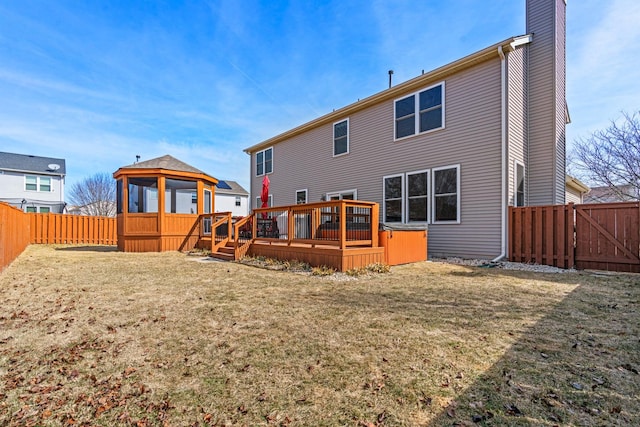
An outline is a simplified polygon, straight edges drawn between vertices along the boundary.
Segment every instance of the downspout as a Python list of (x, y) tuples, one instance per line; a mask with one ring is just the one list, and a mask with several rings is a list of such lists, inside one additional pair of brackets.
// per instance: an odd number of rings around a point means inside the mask
[(507, 164), (506, 111), (506, 59), (503, 51), (502, 46), (498, 46), (498, 51), (501, 61), (501, 159), (502, 163), (501, 168), (501, 254), (491, 261), (496, 262), (502, 259), (506, 256), (507, 224)]

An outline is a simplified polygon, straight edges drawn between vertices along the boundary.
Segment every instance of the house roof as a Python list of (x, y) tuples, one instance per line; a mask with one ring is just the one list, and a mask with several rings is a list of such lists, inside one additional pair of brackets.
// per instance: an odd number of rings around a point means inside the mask
[[(247, 195), (249, 194), (241, 185), (234, 181), (226, 180), (220, 180), (216, 186), (216, 193), (224, 194), (243, 195)], [(226, 183), (229, 188), (225, 188), (224, 183)]]
[(499, 51), (506, 52), (512, 51), (518, 46), (530, 43), (534, 36), (530, 34), (510, 38), (464, 57), (448, 64), (380, 92), (332, 112), (245, 149), (246, 153), (250, 154), (315, 128), (335, 121), (384, 101), (393, 99), (407, 92), (420, 89), (428, 84), (475, 65), (500, 56)]
[(204, 180), (216, 184), (218, 180), (204, 172), (170, 155), (165, 155), (160, 157), (144, 161), (121, 167), (112, 175), (117, 179), (121, 175), (144, 175), (149, 173), (158, 174), (169, 175), (177, 177), (189, 177)]
[(121, 167), (121, 169), (162, 169), (183, 172), (206, 174), (206, 173), (170, 155), (165, 155), (160, 157), (144, 161)]
[(590, 191), (590, 187), (582, 182), (576, 178), (569, 175), (566, 175), (566, 179), (565, 180), (566, 186), (570, 188), (575, 190), (580, 193), (586, 193)]
[(65, 176), (66, 172), (66, 165), (64, 159), (19, 154), (3, 152), (0, 152), (0, 170), (14, 171), (19, 172), (28, 172), (49, 175)]
[(585, 195), (584, 200), (585, 203), (602, 203), (619, 202), (639, 200), (640, 196), (639, 192), (633, 185), (621, 185), (616, 187), (618, 191), (607, 186), (595, 187), (591, 188), (589, 192)]

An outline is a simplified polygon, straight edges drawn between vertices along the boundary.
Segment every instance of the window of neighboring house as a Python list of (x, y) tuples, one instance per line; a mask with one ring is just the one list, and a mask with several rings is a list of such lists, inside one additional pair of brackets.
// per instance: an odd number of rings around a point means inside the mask
[(25, 179), (25, 189), (29, 191), (37, 191), (38, 187), (37, 186), (37, 177), (35, 176), (26, 176)]
[(336, 156), (349, 153), (349, 120), (347, 119), (333, 125), (333, 142), (334, 140), (333, 149), (333, 155)]
[(39, 191), (42, 192), (50, 192), (51, 190), (51, 178), (49, 177), (39, 177)]
[(403, 216), (404, 180), (404, 174), (400, 174), (398, 175), (387, 176), (383, 177), (383, 208), (384, 222), (403, 222)]
[(26, 212), (29, 213), (35, 213), (37, 212), (37, 208), (33, 206), (27, 206), (26, 208)]
[[(267, 207), (272, 207), (273, 205), (273, 198), (271, 194), (268, 196), (268, 200)], [(262, 202), (261, 197), (257, 197), (256, 200), (256, 207), (258, 208), (262, 207)]]
[(515, 187), (515, 206), (518, 207), (525, 206), (525, 168), (523, 164), (516, 162), (516, 166)]
[(192, 192), (191, 195), (191, 203), (193, 204), (197, 204), (197, 192)]
[(27, 175), (25, 178), (25, 190), (30, 191), (51, 192), (51, 177), (35, 176), (31, 176)]
[(50, 213), (50, 208), (48, 207), (39, 207), (39, 212), (42, 213)]
[(153, 177), (132, 177), (128, 179), (128, 213), (158, 213), (157, 178)]
[(460, 222), (460, 193), (459, 189), (460, 179), (460, 170), (459, 165), (433, 169), (433, 222)]
[(240, 205), (241, 207), (241, 196), (235, 196), (235, 206), (239, 207)]
[(304, 190), (297, 190), (296, 193), (296, 204), (306, 204), (307, 202), (308, 194), (308, 190), (306, 189), (302, 189)]
[(256, 153), (256, 175), (258, 176), (266, 174), (273, 172), (273, 148), (272, 147)]
[(394, 107), (395, 121), (395, 139), (401, 139), (412, 135), (442, 128), (444, 127), (444, 82), (395, 101)]

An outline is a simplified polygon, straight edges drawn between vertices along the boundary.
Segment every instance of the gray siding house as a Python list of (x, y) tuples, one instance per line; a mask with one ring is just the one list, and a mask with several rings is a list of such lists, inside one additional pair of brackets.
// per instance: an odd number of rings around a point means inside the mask
[(269, 175), (272, 202), (274, 206), (343, 198), (352, 198), (380, 203), (381, 222), (428, 227), (429, 256), (455, 256), (494, 259), (506, 255), (508, 206), (563, 204), (565, 200), (565, 127), (568, 117), (565, 99), (565, 0), (526, 0), (526, 33), (500, 42), (245, 149), (251, 158), (250, 194), (260, 194), (263, 176)]
[(65, 207), (64, 198), (64, 193), (66, 166), (64, 159), (44, 157), (39, 156), (0, 152), (0, 200), (21, 209), (26, 212), (49, 213), (62, 213)]

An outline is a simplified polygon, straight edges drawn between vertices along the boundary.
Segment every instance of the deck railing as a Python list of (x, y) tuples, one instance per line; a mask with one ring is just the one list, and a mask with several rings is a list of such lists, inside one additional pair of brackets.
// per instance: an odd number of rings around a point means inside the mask
[(306, 204), (254, 209), (254, 220), (251, 228), (254, 239), (270, 242), (297, 243), (309, 244), (313, 246), (320, 245), (338, 246), (342, 249), (355, 246), (370, 247), (378, 247), (378, 231), (379, 209), (376, 203), (351, 200), (337, 200)]

